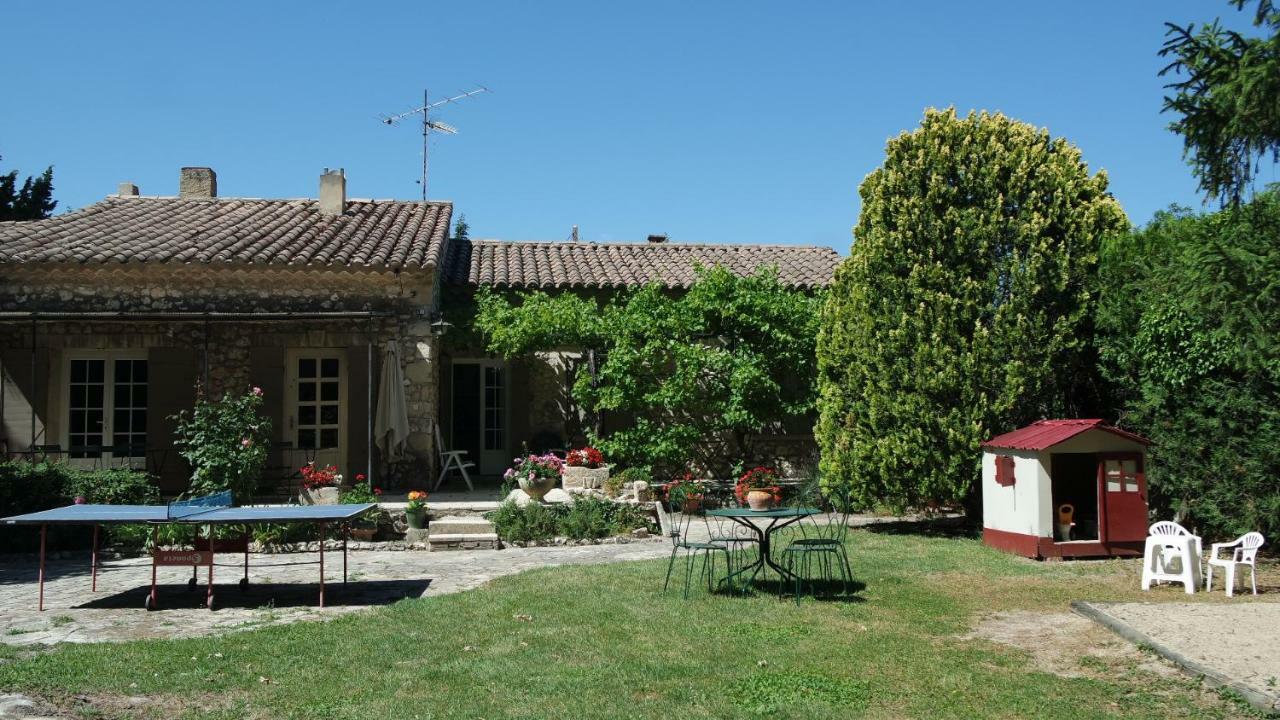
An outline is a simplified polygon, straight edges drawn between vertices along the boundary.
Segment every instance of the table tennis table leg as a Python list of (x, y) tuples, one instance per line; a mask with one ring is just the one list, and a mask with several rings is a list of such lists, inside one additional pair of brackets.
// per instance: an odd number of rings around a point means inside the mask
[(98, 562), (99, 527), (96, 523), (93, 527), (93, 533), (91, 555), (91, 591), (96, 593), (96, 575)]
[(47, 525), (42, 524), (40, 532), (40, 543), (39, 562), (38, 581), (39, 589), (38, 610), (43, 611), (45, 569), (46, 551)]
[(249, 583), (249, 543), (251, 538), (251, 534), (247, 526), (244, 532), (244, 564), (243, 577), (240, 584), (242, 590), (246, 589)]
[(350, 527), (349, 524), (343, 524), (343, 584), (347, 584), (347, 576), (348, 560), (347, 556), (349, 532)]
[(157, 585), (157, 555), (159, 551), (158, 525), (153, 525), (152, 538), (152, 558), (151, 587), (144, 606), (149, 610), (154, 610), (158, 608)]
[(325, 603), (324, 588), (324, 545), (326, 526), (325, 522), (318, 525), (320, 530), (319, 557), (320, 576), (319, 593), (319, 607), (323, 608)]
[(206, 598), (206, 608), (212, 611), (214, 604), (214, 567), (215, 563), (214, 540), (212, 530), (212, 525), (207, 528), (207, 536), (209, 544), (209, 555), (208, 580)]

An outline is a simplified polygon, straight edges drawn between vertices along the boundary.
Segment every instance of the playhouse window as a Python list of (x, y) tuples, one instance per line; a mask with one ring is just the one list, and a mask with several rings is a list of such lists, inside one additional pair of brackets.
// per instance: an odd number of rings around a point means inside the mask
[(1106, 480), (1108, 492), (1138, 492), (1137, 463), (1133, 460), (1127, 459), (1123, 460), (1105, 460), (1104, 475)]
[(1014, 458), (1011, 456), (996, 456), (996, 468), (995, 479), (998, 485), (1007, 487), (1015, 484), (1015, 473)]

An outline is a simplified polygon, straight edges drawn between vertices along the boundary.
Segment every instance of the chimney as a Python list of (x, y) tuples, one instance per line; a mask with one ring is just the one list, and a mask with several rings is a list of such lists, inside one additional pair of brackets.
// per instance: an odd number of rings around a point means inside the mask
[(647, 242), (653, 244), (660, 244), (668, 242), (668, 236), (665, 234), (650, 234), (647, 238)]
[(329, 215), (340, 215), (344, 213), (346, 201), (346, 187), (345, 174), (342, 168), (332, 171), (325, 167), (320, 177), (319, 202), (319, 209), (322, 214)]
[(217, 187), (216, 174), (211, 168), (203, 167), (182, 167), (180, 173), (180, 181), (179, 196), (183, 198), (212, 198), (217, 197)]
[(118, 184), (117, 196), (138, 196), (140, 193), (139, 187), (131, 182), (122, 182)]

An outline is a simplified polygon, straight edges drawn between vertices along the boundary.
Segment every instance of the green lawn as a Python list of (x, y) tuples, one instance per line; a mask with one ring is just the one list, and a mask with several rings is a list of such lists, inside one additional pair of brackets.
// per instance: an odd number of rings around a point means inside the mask
[[(1066, 678), (1036, 670), (1025, 651), (964, 637), (981, 611), (1017, 609), (1063, 612), (1069, 599), (1138, 599), (1134, 562), (1038, 564), (990, 551), (975, 540), (853, 532), (849, 541), (856, 576), (866, 587), (847, 601), (780, 602), (769, 596), (746, 598), (699, 595), (688, 600), (658, 592), (665, 564), (655, 562), (549, 569), (502, 579), (484, 588), (450, 596), (412, 601), (327, 622), (268, 628), (216, 638), (65, 647), (27, 658), (8, 648), (0, 668), (0, 690), (22, 690), (71, 709), (89, 704), (107, 716), (217, 718), (640, 718), (1061, 717), (1240, 717), (1241, 707), (1181, 676), (1154, 676), (1133, 659), (1081, 660), (1078, 677)], [(126, 696), (147, 696), (148, 702), (120, 700)]]

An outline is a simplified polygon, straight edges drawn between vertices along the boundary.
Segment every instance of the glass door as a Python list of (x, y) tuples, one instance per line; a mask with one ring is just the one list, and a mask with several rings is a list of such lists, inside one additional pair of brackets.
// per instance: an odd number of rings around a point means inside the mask
[(466, 451), (470, 460), (477, 462), (479, 473), (483, 475), (499, 475), (509, 466), (512, 458), (508, 440), (508, 375), (505, 363), (491, 360), (454, 360), (452, 364), (449, 449)]
[(293, 464), (300, 466), (313, 459), (318, 466), (335, 465), (346, 478), (351, 476), (346, 467), (346, 398), (345, 359), (340, 351), (322, 350), (298, 350), (290, 353), (289, 411), (285, 436), (294, 448)]
[(70, 357), (66, 364), (66, 429), (64, 435), (66, 456), (72, 464), (82, 467), (92, 467), (124, 465), (141, 468), (145, 465), (147, 437), (148, 367), (146, 358), (99, 355), (90, 357)]

